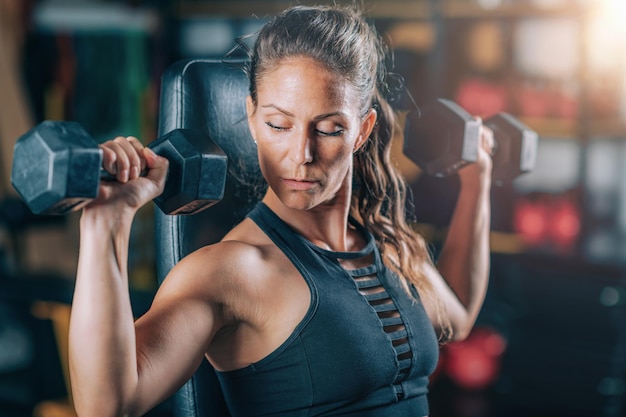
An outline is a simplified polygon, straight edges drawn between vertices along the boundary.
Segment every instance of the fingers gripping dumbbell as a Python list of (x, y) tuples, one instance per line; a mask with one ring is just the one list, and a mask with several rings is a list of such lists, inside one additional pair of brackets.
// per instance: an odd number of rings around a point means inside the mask
[[(44, 121), (18, 139), (14, 148), (11, 183), (34, 214), (62, 214), (81, 208), (97, 196), (101, 180), (111, 180), (111, 176), (102, 169), (102, 152), (92, 137), (77, 122), (61, 121)], [(207, 136), (191, 130), (179, 129), (168, 133), (148, 145), (156, 154), (169, 159), (169, 169), (163, 193), (153, 201), (165, 214), (193, 214), (205, 209), (222, 199), (226, 180), (227, 158), (222, 149)]]
[[(477, 160), (480, 143), (480, 122), (455, 103), (446, 99), (439, 99), (420, 108), (420, 112), (410, 112), (407, 116), (407, 124), (405, 130), (404, 153), (428, 174), (442, 177), (457, 171), (462, 167)], [(500, 113), (483, 121), (483, 124), (493, 131), (495, 143), (493, 155), (493, 181), (497, 184), (509, 181), (523, 173), (531, 171), (535, 164), (538, 142), (538, 134), (507, 113)]]

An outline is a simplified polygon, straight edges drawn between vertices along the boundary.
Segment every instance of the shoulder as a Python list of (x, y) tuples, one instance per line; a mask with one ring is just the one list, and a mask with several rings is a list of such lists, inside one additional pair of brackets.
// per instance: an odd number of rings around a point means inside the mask
[(220, 242), (200, 248), (183, 258), (172, 270), (170, 275), (184, 276), (186, 280), (199, 279), (205, 286), (209, 285), (211, 290), (222, 288), (229, 285), (245, 284), (246, 272), (257, 270), (266, 263), (269, 240), (263, 239), (244, 219), (244, 223), (239, 225), (223, 238)]
[(220, 242), (200, 248), (183, 258), (170, 272), (161, 286), (159, 292), (176, 293), (182, 296), (198, 297), (228, 310), (239, 310), (238, 306), (254, 303), (276, 266), (273, 246), (271, 241), (249, 220), (244, 220)]

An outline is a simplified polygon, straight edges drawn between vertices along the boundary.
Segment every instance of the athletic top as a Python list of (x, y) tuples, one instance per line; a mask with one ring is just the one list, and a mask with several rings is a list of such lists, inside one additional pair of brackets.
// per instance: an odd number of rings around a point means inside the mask
[[(428, 415), (428, 377), (435, 369), (438, 359), (438, 342), (432, 325), (414, 289), (411, 298), (396, 275), (383, 265), (373, 235), (351, 218), (351, 223), (366, 239), (367, 245), (359, 252), (336, 252), (320, 248), (293, 230), (264, 204), (260, 202), (248, 215), (288, 257), (308, 284), (311, 295), (310, 306), (305, 316), (288, 339), (276, 350), (260, 361), (241, 369), (217, 373), (227, 405), (233, 417), (272, 416), (299, 416), (420, 417)], [(369, 255), (375, 261), (369, 266), (353, 270), (346, 270), (339, 264), (338, 259), (358, 259)]]

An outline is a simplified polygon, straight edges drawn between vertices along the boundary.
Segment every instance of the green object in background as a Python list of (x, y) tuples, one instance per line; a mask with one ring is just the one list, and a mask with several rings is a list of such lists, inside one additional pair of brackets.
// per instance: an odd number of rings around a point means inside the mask
[(142, 137), (142, 128), (145, 124), (143, 119), (147, 113), (144, 108), (144, 96), (150, 85), (151, 78), (148, 53), (149, 35), (138, 31), (117, 31), (76, 34), (73, 38), (76, 64), (75, 93), (73, 98), (71, 119), (81, 123), (100, 142), (119, 135)]
[[(133, 135), (142, 138), (143, 117), (146, 113), (143, 108), (145, 104), (144, 99), (147, 88), (149, 88), (150, 78), (148, 73), (149, 69), (147, 53), (147, 40), (145, 34), (137, 31), (131, 31), (121, 35), (124, 39), (122, 44), (125, 61), (125, 69), (122, 74), (121, 90), (125, 93), (120, 95), (120, 127), (123, 127), (126, 132), (132, 132), (125, 135)], [(147, 138), (143, 138), (144, 143), (152, 139)]]

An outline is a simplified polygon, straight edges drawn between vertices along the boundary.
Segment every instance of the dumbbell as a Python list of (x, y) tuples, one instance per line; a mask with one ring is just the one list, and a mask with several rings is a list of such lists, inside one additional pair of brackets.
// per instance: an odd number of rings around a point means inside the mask
[[(51, 215), (64, 214), (82, 207), (97, 196), (101, 180), (115, 180), (112, 176), (102, 168), (103, 153), (95, 141), (76, 121), (44, 121), (20, 137), (14, 147), (11, 181), (13, 186), (33, 213)], [(205, 209), (221, 200), (224, 193), (227, 165), (227, 158), (222, 149), (207, 136), (188, 129), (178, 129), (168, 133), (148, 145), (155, 153), (169, 159), (169, 169), (163, 193), (153, 201), (166, 214), (193, 214)]]
[[(405, 130), (404, 153), (428, 175), (443, 177), (458, 171), (462, 167), (477, 160), (480, 143), (480, 122), (453, 101), (445, 99), (438, 99), (420, 108), (420, 112), (413, 111), (408, 113)], [(535, 164), (538, 142), (538, 134), (508, 113), (499, 113), (483, 121), (484, 125), (493, 130), (495, 145), (493, 156), (493, 183), (499, 185), (533, 169)]]

